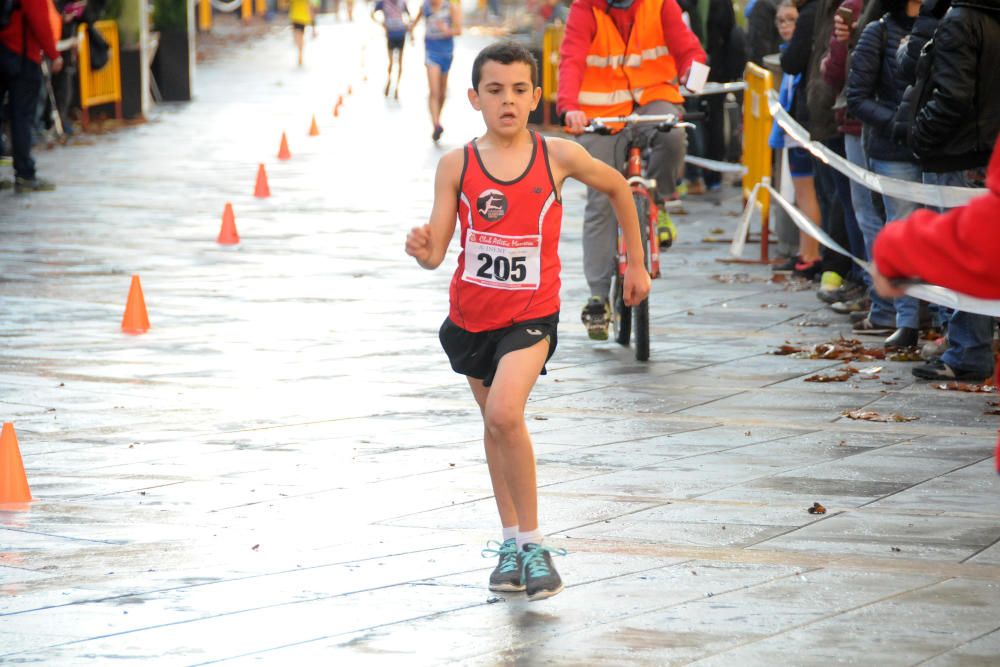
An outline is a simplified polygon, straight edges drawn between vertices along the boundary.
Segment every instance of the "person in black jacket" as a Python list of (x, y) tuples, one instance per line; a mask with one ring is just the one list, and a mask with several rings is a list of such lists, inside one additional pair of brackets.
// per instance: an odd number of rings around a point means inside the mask
[[(741, 29), (736, 25), (734, 8), (730, 0), (680, 0), (678, 4), (689, 15), (692, 30), (699, 39), (706, 54), (710, 68), (709, 79), (714, 82), (726, 82), (741, 79), (746, 61), (746, 49)], [(726, 146), (724, 110), (725, 95), (714, 94), (689, 98), (685, 106), (690, 111), (700, 111), (705, 113), (705, 120), (695, 129), (689, 131), (689, 153), (717, 161), (724, 161), (726, 157)], [(721, 182), (721, 173), (688, 165), (685, 172), (692, 185), (688, 187), (691, 194), (703, 193), (705, 185), (710, 191), (719, 189)]]
[[(785, 73), (802, 75), (792, 108), (792, 116), (808, 130), (813, 140), (819, 141), (841, 156), (845, 155), (843, 137), (838, 132), (833, 110), (835, 96), (820, 74), (820, 64), (826, 52), (833, 25), (833, 16), (840, 0), (805, 0), (799, 7), (799, 14), (794, 34), (781, 55), (780, 64)], [(824, 161), (814, 158), (814, 177), (821, 213), (821, 226), (833, 239), (859, 257), (866, 255), (863, 237), (854, 216), (848, 180)], [(832, 272), (845, 279), (852, 270), (852, 261), (824, 247), (822, 262), (817, 262), (809, 271), (797, 272), (812, 279), (824, 272)], [(856, 282), (860, 282), (860, 275), (855, 275)]]
[(746, 13), (747, 23), (747, 40), (749, 61), (763, 67), (763, 57), (772, 54), (777, 54), (779, 50), (779, 45), (783, 43), (775, 23), (779, 2), (775, 0), (753, 0)]
[[(920, 0), (884, 0), (883, 5), (888, 13), (864, 27), (853, 53), (847, 83), (847, 99), (849, 112), (864, 123), (865, 151), (870, 169), (880, 175), (920, 183), (922, 171), (905, 142), (894, 141), (891, 135), (891, 125), (906, 86), (898, 75), (897, 52), (904, 39), (909, 35), (920, 7)], [(918, 344), (919, 321), (919, 301), (904, 296), (895, 300), (895, 322), (872, 322), (879, 325), (896, 326), (896, 331), (884, 342), (887, 348), (913, 347)], [(887, 221), (902, 219), (918, 208), (917, 203), (883, 195)]]
[[(939, 23), (933, 38), (933, 50), (922, 57), (917, 69), (928, 60), (926, 87), (930, 92), (926, 102), (917, 111), (913, 124), (909, 129), (909, 143), (923, 168), (923, 181), (928, 184), (962, 186), (981, 186), (992, 149), (1000, 133), (1000, 86), (996, 75), (1000, 64), (1000, 0), (953, 0), (950, 8)], [(993, 371), (992, 339), (993, 318), (956, 311), (948, 322), (948, 348), (939, 359), (913, 369), (915, 377), (930, 380), (970, 379), (979, 380), (990, 376)]]

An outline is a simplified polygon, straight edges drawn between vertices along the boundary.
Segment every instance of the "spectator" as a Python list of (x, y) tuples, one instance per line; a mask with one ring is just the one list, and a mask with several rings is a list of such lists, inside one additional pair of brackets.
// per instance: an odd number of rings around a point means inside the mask
[[(815, 191), (811, 158), (809, 153), (799, 145), (791, 145), (791, 141), (775, 121), (768, 144), (775, 149), (786, 149), (789, 169), (795, 192), (795, 204), (816, 226), (820, 225), (820, 213)], [(813, 236), (799, 230), (799, 254), (783, 265), (774, 267), (776, 272), (791, 272), (799, 276), (821, 258), (819, 244)], [(775, 18), (779, 33), (786, 42), (780, 45), (779, 49), (784, 51), (795, 30), (798, 13), (793, 0), (782, 0)], [(780, 85), (779, 102), (788, 111), (796, 97), (796, 92), (802, 78), (801, 74), (784, 74)]]
[[(836, 97), (833, 108), (838, 132), (843, 133), (845, 156), (850, 162), (864, 169), (868, 169), (868, 163), (861, 140), (862, 125), (847, 109), (846, 83), (849, 57), (848, 52), (853, 49), (857, 35), (857, 18), (862, 12), (863, 0), (846, 0), (840, 4), (834, 17), (834, 29), (829, 41), (827, 54), (821, 62), (821, 75)], [(861, 272), (862, 283), (849, 281), (834, 289), (821, 289), (816, 293), (819, 299), (829, 304), (850, 302), (861, 303), (869, 301), (872, 307), (866, 316), (873, 321), (894, 321), (895, 316), (891, 302), (870, 294), (870, 279), (867, 272)], [(883, 215), (876, 206), (871, 192), (862, 185), (850, 179), (849, 188), (852, 209), (867, 250), (884, 223)], [(849, 13), (852, 18), (846, 24), (840, 16), (841, 12)], [(858, 312), (859, 321), (864, 318), (863, 310)]]
[[(983, 182), (991, 151), (1000, 133), (1000, 86), (996, 85), (996, 72), (1000, 62), (1000, 0), (954, 0), (935, 31), (933, 51), (920, 59), (931, 58), (924, 83), (930, 97), (919, 109), (909, 133), (910, 145), (921, 164), (924, 182), (929, 184), (974, 187)], [(948, 348), (940, 358), (914, 368), (912, 372), (918, 378), (928, 380), (981, 379), (992, 375), (994, 362), (991, 348), (994, 324), (992, 317), (960, 312), (952, 313), (948, 326)]]
[[(819, 141), (839, 155), (844, 155), (843, 138), (838, 132), (833, 113), (834, 94), (820, 76), (820, 67), (832, 29), (832, 16), (837, 6), (832, 0), (806, 0), (800, 7), (795, 31), (787, 47), (781, 54), (781, 66), (785, 73), (802, 75), (792, 109), (792, 116), (808, 130), (813, 140)], [(813, 169), (823, 228), (832, 238), (858, 256), (864, 255), (863, 240), (858, 230), (856, 241), (848, 233), (848, 223), (856, 228), (847, 180), (824, 161), (813, 157)], [(826, 272), (839, 281), (851, 271), (851, 260), (824, 248), (822, 261), (817, 261), (799, 273), (805, 277), (815, 278)]]
[(779, 53), (779, 45), (786, 41), (782, 39), (775, 24), (775, 20), (780, 0), (752, 0), (747, 6), (745, 12), (747, 20), (747, 41), (749, 61), (763, 67), (763, 56)]
[(987, 193), (970, 201), (968, 205), (940, 213), (921, 208), (905, 218), (888, 223), (873, 246), (873, 257), (876, 269), (874, 279), (879, 291), (890, 296), (903, 295), (902, 289), (889, 283), (890, 279), (914, 279), (938, 285), (981, 299), (1000, 299), (1000, 236), (997, 232), (996, 221), (1000, 220), (1000, 141), (996, 141), (986, 176)]
[[(730, 0), (679, 0), (680, 6), (689, 16), (692, 29), (705, 51), (710, 68), (709, 79), (715, 82), (726, 82), (741, 79), (746, 61), (746, 44), (742, 30), (736, 25), (735, 14)], [(718, 161), (726, 161), (725, 96), (716, 94), (689, 98), (684, 106), (691, 111), (702, 111), (706, 117), (694, 130), (689, 130), (690, 152), (695, 155)], [(688, 193), (695, 194), (718, 190), (721, 185), (721, 173), (688, 165), (686, 172), (691, 185)]]
[(12, 13), (9, 25), (0, 32), (0, 100), (9, 94), (11, 135), (15, 175), (14, 188), (17, 193), (54, 190), (54, 184), (37, 177), (31, 151), (33, 121), (42, 89), (41, 60), (44, 54), (52, 60), (52, 72), (59, 72), (64, 62), (56, 49), (58, 34), (56, 30), (61, 24), (61, 20), (50, 0), (21, 0)]
[[(885, 0), (883, 4), (888, 13), (864, 28), (853, 54), (847, 88), (848, 110), (863, 121), (866, 139), (865, 151), (871, 170), (882, 176), (917, 182), (921, 181), (921, 169), (906, 144), (892, 140), (891, 126), (895, 112), (902, 99), (905, 85), (897, 73), (897, 51), (911, 30), (920, 7), (920, 0)], [(919, 302), (911, 297), (902, 296), (894, 301), (896, 331), (884, 341), (887, 348), (915, 347), (918, 343), (919, 325)], [(905, 217), (917, 209), (917, 203), (894, 197), (883, 196), (887, 221)], [(889, 313), (879, 313), (874, 303), (870, 322), (878, 326)], [(866, 223), (866, 240), (872, 241), (878, 230), (873, 230)]]

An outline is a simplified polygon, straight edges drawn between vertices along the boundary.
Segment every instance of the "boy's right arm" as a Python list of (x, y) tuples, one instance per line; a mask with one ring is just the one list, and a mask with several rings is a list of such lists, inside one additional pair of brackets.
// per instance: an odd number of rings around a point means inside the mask
[(407, 236), (405, 247), (407, 253), (415, 258), (421, 267), (430, 270), (437, 268), (443, 261), (454, 232), (458, 210), (459, 183), (464, 157), (464, 149), (456, 149), (443, 156), (438, 165), (435, 180), (435, 196), (429, 223), (419, 227), (413, 227)]

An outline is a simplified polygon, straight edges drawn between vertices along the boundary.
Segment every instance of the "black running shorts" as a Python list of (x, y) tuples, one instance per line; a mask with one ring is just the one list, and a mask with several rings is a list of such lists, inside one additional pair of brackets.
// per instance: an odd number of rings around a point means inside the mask
[[(483, 380), (485, 387), (492, 384), (500, 360), (505, 354), (530, 347), (544, 339), (549, 340), (549, 348), (546, 360), (550, 359), (557, 346), (558, 313), (549, 316), (522, 322), (500, 329), (475, 333), (464, 330), (446, 318), (439, 331), (439, 338), (453, 369), (457, 373)], [(544, 365), (540, 374), (547, 374)]]

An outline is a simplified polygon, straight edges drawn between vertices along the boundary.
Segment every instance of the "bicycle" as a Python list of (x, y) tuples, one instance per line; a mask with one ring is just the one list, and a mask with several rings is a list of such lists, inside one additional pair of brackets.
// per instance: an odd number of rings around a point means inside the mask
[[(620, 123), (625, 125), (621, 132), (627, 142), (626, 161), (622, 171), (631, 188), (639, 219), (641, 239), (645, 250), (645, 266), (652, 279), (660, 278), (660, 243), (657, 231), (659, 207), (653, 194), (656, 190), (656, 180), (647, 176), (649, 145), (652, 135), (639, 132), (637, 127), (643, 123), (657, 123), (656, 132), (668, 132), (673, 129), (695, 127), (675, 114), (647, 115), (632, 114), (627, 116), (593, 118), (583, 131), (600, 134), (612, 134), (609, 123)], [(624, 301), (624, 275), (627, 264), (627, 256), (624, 236), (619, 226), (617, 242), (617, 270), (613, 280), (612, 299), (612, 322), (614, 337), (619, 345), (628, 346), (635, 328), (635, 357), (637, 361), (647, 361), (649, 357), (649, 308), (648, 297), (636, 306), (627, 306)], [(692, 112), (684, 117), (690, 119), (701, 115)]]

